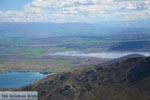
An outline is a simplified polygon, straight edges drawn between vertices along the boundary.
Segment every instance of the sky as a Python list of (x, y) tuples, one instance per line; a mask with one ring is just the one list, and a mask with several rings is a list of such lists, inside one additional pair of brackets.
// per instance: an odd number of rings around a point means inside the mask
[(150, 20), (150, 0), (0, 0), (0, 22), (55, 22), (59, 23), (70, 22), (81, 22), (79, 23), (85, 22), (90, 23), (94, 22), (107, 21), (119, 21), (140, 20)]

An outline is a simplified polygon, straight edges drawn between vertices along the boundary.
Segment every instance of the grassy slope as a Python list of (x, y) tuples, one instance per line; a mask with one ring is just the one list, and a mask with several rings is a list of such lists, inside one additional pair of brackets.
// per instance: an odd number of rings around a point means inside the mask
[(15, 90), (25, 90), (27, 91), (34, 90), (39, 92), (39, 100), (150, 100), (150, 86), (149, 88), (150, 80), (150, 57), (144, 58), (146, 57), (142, 57), (138, 58), (133, 58), (123, 61), (118, 62), (110, 65), (106, 65), (100, 66), (99, 65), (82, 70), (77, 70), (70, 72), (60, 74), (56, 75), (50, 76), (40, 81), (35, 84), (17, 89)]

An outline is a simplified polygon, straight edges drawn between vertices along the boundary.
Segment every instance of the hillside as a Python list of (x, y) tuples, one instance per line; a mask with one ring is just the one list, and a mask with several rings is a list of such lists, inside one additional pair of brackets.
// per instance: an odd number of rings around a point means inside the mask
[(106, 61), (100, 64), (104, 65), (105, 64), (106, 65), (107, 63), (107, 65), (110, 64), (111, 64), (123, 61), (128, 59), (133, 58), (146, 57), (144, 55), (138, 54), (129, 54), (131, 55), (127, 55), (119, 58), (113, 59), (109, 61)]
[(149, 87), (150, 81), (150, 57), (139, 57), (135, 58), (130, 58), (126, 60), (120, 61), (113, 64), (107, 65), (99, 65), (95, 66), (82, 70), (77, 70), (70, 72), (49, 76), (35, 84), (17, 89), (16, 90), (32, 91), (34, 90), (39, 92), (39, 100), (150, 100), (150, 85)]

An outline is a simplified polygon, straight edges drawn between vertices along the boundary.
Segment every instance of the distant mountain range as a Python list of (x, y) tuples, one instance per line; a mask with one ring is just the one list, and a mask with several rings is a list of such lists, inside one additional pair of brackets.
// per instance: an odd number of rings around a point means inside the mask
[(145, 57), (141, 55), (130, 55), (116, 60), (110, 64), (98, 65), (81, 70), (75, 70), (71, 72), (68, 72), (50, 76), (32, 85), (27, 86), (14, 90), (33, 91), (38, 91), (39, 93), (39, 100), (150, 100), (150, 85), (149, 87), (150, 81), (150, 57)]
[(32, 22), (27, 23), (23, 22), (17, 23), (0, 23), (0, 34), (11, 34), (15, 36), (36, 36), (69, 36), (74, 35), (78, 36), (87, 35), (106, 35), (123, 34), (128, 34), (133, 33), (131, 34), (144, 33), (149, 33), (150, 31), (150, 24), (149, 26), (150, 21), (143, 20), (141, 21), (119, 21), (117, 22), (113, 21), (109, 21), (93, 23), (30, 23)]

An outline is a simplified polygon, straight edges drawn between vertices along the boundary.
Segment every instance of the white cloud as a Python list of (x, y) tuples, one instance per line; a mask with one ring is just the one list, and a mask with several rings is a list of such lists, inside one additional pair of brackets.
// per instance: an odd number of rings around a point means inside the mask
[(48, 22), (46, 21), (55, 22), (63, 22), (72, 21), (70, 22), (79, 21), (77, 22), (84, 21), (91, 21), (90, 19), (94, 18), (98, 20), (104, 20), (102, 19), (113, 20), (116, 16), (116, 20), (117, 18), (120, 20), (126, 20), (145, 19), (150, 18), (150, 11), (149, 13), (150, 7), (150, 0), (137, 1), (131, 0), (85, 0), (33, 0), (35, 1), (31, 2), (24, 6), (24, 11), (14, 11), (0, 12), (0, 22), (5, 21), (17, 21), (23, 22), (23, 21), (42, 22)]
[(24, 11), (27, 12), (40, 13), (41, 12), (41, 8), (37, 7), (31, 7), (28, 3), (26, 6), (25, 4)]

